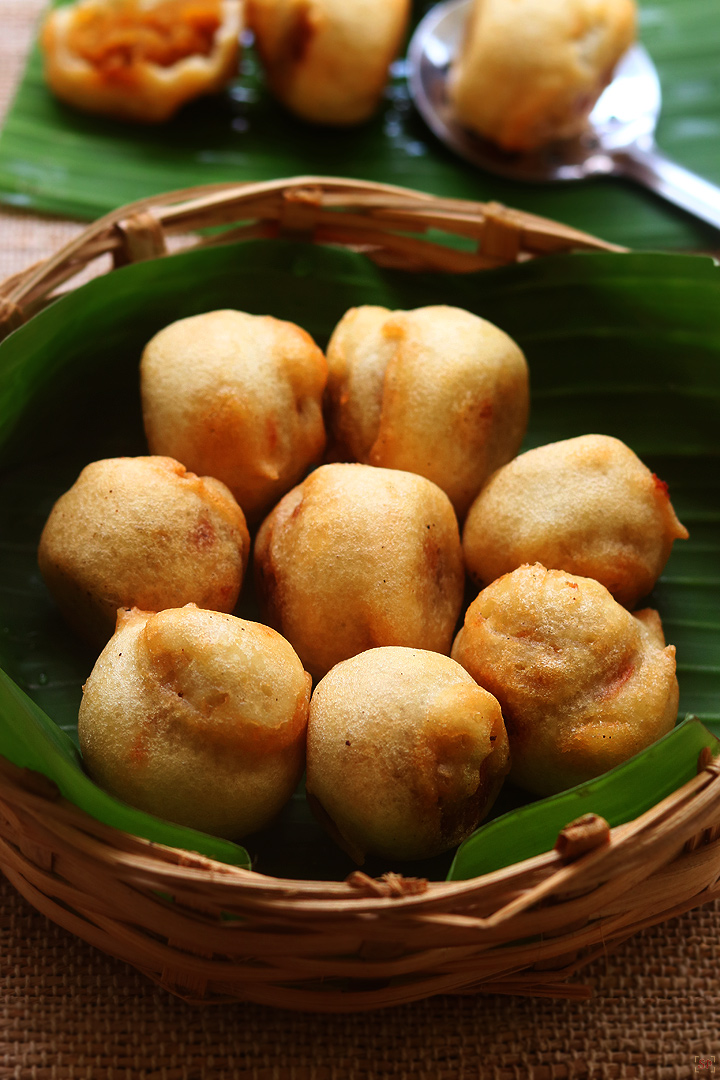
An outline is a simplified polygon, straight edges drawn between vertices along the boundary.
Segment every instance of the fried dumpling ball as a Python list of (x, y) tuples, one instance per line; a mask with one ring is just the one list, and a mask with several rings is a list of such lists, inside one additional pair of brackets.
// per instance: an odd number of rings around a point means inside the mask
[(448, 653), (462, 601), (464, 574), (457, 522), (448, 498), (436, 485), (417, 475), (356, 464), (330, 464), (315, 470), (304, 482), (286, 495), (263, 523), (257, 535), (254, 558), (258, 587), (268, 621), (290, 641), (313, 678), (321, 678), (333, 665), (373, 646), (397, 645)]
[(118, 607), (138, 606), (150, 611), (192, 603), (223, 611), (232, 611), (237, 601), (249, 555), (250, 541), (244, 515), (225, 485), (211, 477), (198, 477), (170, 457), (128, 457), (99, 460), (84, 468), (75, 484), (55, 502), (40, 538), (38, 564), (47, 586), (68, 623), (92, 644), (106, 642), (113, 632)]
[(334, 838), (359, 863), (367, 853), (391, 858), (412, 859), (434, 856), (458, 844), (473, 831), (495, 801), (509, 766), (508, 741), (498, 700), (481, 688), (455, 661), (437, 653), (406, 648), (388, 647), (369, 650), (335, 666), (316, 687), (311, 701), (307, 748), (307, 794), (312, 808)]
[(509, 151), (531, 151), (550, 141), (580, 135), (601, 92), (610, 81), (617, 62), (633, 42), (636, 30), (636, 0), (474, 0), (457, 58), (451, 66), (447, 89), (458, 121)]
[(290, 322), (231, 310), (220, 310), (178, 320), (156, 334), (144, 349), (141, 365), (141, 390), (145, 428), (151, 452), (174, 456), (196, 471), (218, 477), (230, 488), (249, 520), (256, 521), (321, 457), (326, 442), (321, 403), (328, 373), (325, 358), (308, 333)]
[(613, 437), (592, 434), (550, 444), (526, 452), (495, 472), (471, 507), (463, 530), (463, 548), (467, 568), (474, 581), (488, 583), (525, 563), (539, 562), (547, 567), (597, 579), (621, 603), (630, 608), (651, 590), (668, 560), (674, 540), (689, 536), (673, 511), (666, 484), (653, 474), (623, 442)]
[(400, 50), (408, 26), (411, 0), (254, 0), (247, 0), (247, 15), (271, 90), (285, 106), (304, 119), (314, 123), (333, 125), (352, 125), (367, 120), (378, 106), (388, 77), (389, 66)]
[(78, 733), (84, 762), (96, 783), (131, 805), (172, 822), (236, 840), (267, 825), (291, 796), (302, 774), (311, 681), (290, 645), (269, 627), (191, 605), (155, 613), (135, 609), (119, 612), (116, 633), (105, 647), (85, 685), (79, 714)]
[(537, 795), (549, 795), (595, 777), (638, 753), (673, 728), (677, 717), (678, 695), (674, 646), (666, 646), (658, 613), (650, 609), (630, 614), (597, 581), (537, 565), (523, 566), (489, 584), (468, 608), (464, 625), (455, 641), (451, 656), (500, 702), (509, 738), (512, 763), (510, 779)]
[(523, 352), (509, 336), (493, 324), (463, 309), (439, 305), (407, 311), (391, 311), (383, 307), (365, 306), (349, 310), (334, 331), (328, 349), (330, 425), (340, 454), (372, 465), (415, 472), (437, 483), (449, 496), (461, 520), (489, 474), (516, 455), (526, 431), (529, 405), (528, 371)]
[(41, 37), (46, 81), (56, 97), (77, 108), (123, 120), (154, 123), (167, 121), (184, 103), (201, 95), (219, 92), (235, 75), (238, 67), (239, 39), (243, 26), (241, 0), (80, 0), (50, 10)]

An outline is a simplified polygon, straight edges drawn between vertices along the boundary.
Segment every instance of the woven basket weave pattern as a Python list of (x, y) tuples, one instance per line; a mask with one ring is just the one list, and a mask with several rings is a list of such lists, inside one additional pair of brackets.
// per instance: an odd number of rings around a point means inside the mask
[[(403, 269), (467, 273), (543, 255), (574, 250), (623, 250), (557, 223), (496, 204), (473, 203), (436, 197), (388, 185), (318, 177), (306, 177), (288, 181), (212, 185), (178, 192), (126, 206), (91, 225), (54, 256), (0, 284), (0, 338), (39, 310), (59, 287), (108, 254), (116, 266), (165, 255), (172, 238), (202, 229), (222, 227), (222, 232), (194, 242), (201, 246), (251, 239), (284, 237), (345, 246), (364, 252), (379, 264)], [(460, 250), (417, 235), (431, 229), (475, 241), (475, 251)]]
[[(581, 984), (565, 982), (584, 965), (637, 931), (720, 895), (720, 767), (702, 757), (697, 778), (636, 820), (608, 831), (598, 819), (564, 832), (555, 851), (468, 882), (434, 883), (388, 875), (378, 881), (356, 872), (345, 882), (309, 882), (270, 878), (126, 835), (97, 822), (61, 799), (50, 781), (0, 761), (0, 866), (20, 893), (51, 919), (190, 1001), (247, 1000), (284, 1007), (333, 1012), (354, 1011), (408, 1002), (440, 993), (482, 991), (580, 998), (589, 993)], [(175, 236), (214, 225), (224, 230), (193, 243), (204, 244), (283, 236), (352, 247), (379, 263), (409, 270), (468, 272), (556, 252), (617, 249), (571, 229), (495, 205), (464, 203), (382, 185), (310, 177), (292, 181), (205, 188), (143, 201), (100, 220), (51, 258), (0, 285), (0, 337), (33, 315), (66, 283), (109, 254), (115, 266), (165, 255)], [(462, 250), (419, 236), (428, 228), (474, 241)]]

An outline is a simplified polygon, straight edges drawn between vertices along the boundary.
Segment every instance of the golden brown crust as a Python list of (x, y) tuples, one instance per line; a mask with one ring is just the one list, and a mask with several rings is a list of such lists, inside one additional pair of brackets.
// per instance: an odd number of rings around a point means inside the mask
[(461, 603), (464, 577), (456, 520), (448, 499), (433, 483), (413, 474), (354, 464), (335, 464), (320, 467), (278, 504), (259, 529), (254, 556), (258, 585), (267, 617), (293, 644), (310, 674), (320, 678), (337, 662), (367, 649), (383, 645), (402, 645), (448, 652)]
[(388, 67), (400, 49), (410, 14), (410, 0), (356, 0), (351, 5), (342, 0), (248, 0), (247, 19), (256, 41), (271, 89), (283, 104), (305, 119), (315, 123), (338, 125), (356, 124), (367, 119), (376, 110), (387, 79)]
[(511, 0), (475, 0), (464, 36), (462, 50), (450, 70), (449, 91), (458, 121), (510, 151), (531, 150), (553, 140), (580, 134), (598, 97), (610, 80), (616, 64), (635, 37), (636, 9), (634, 0)]
[(242, 27), (242, 6), (239, 0), (155, 0), (155, 4), (140, 4), (133, 0), (80, 0), (49, 12), (41, 33), (45, 77), (50, 88), (64, 102), (83, 110), (137, 122), (155, 123), (167, 120), (186, 102), (200, 95), (220, 91), (236, 73)]
[(98, 783), (131, 804), (172, 821), (235, 839), (266, 825), (291, 795), (303, 769), (311, 681), (289, 644), (270, 628), (191, 605), (155, 613), (135, 609), (120, 613), (117, 631), (102, 653), (85, 686), (77, 730), (87, 768)]
[(529, 406), (528, 371), (523, 353), (509, 336), (489, 322), (461, 309), (439, 305), (403, 312), (368, 306), (349, 310), (337, 326), (328, 345), (330, 423), (337, 444), (363, 463), (415, 472), (433, 481), (448, 494), (461, 520), (487, 477), (516, 454), (526, 430)]
[(337, 456), (367, 464), (379, 428), (382, 406), (385, 372), (396, 348), (396, 341), (382, 330), (393, 312), (381, 306), (364, 305), (348, 310), (333, 331), (327, 349), (328, 376), (327, 391), (329, 435), (334, 441)]
[(621, 440), (602, 435), (588, 435), (536, 448), (519, 456), (493, 474), (471, 507), (463, 530), (463, 551), (468, 571), (477, 583), (487, 583), (525, 563), (539, 562), (547, 567), (598, 580), (623, 604), (629, 608), (650, 592), (668, 560), (674, 540), (689, 535), (676, 517), (665, 486)]
[(158, 333), (145, 348), (141, 364), (141, 387), (144, 421), (149, 445), (153, 452), (171, 454), (196, 471), (216, 476), (229, 487), (250, 521), (257, 521), (321, 456), (326, 442), (321, 404), (328, 372), (325, 358), (308, 333), (294, 324), (267, 316), (257, 316), (225, 309), (177, 321)]
[(520, 567), (487, 587), (468, 608), (465, 623), (455, 641), (451, 654), (474, 678), (500, 701), (509, 735), (513, 765), (512, 779), (540, 795), (550, 794), (596, 776), (638, 752), (671, 729), (677, 717), (678, 689), (675, 673), (675, 648), (659, 641), (659, 617), (643, 612), (638, 619), (622, 608), (598, 582), (536, 565)]
[(508, 740), (498, 702), (475, 683), (460, 666), (441, 654), (405, 648), (376, 648), (337, 665), (316, 687), (311, 703), (308, 731), (307, 788), (312, 806), (331, 835), (359, 863), (367, 853), (403, 859), (428, 857), (453, 847), (470, 834), (492, 805), (509, 767)]
[(110, 458), (87, 465), (72, 488), (57, 500), (43, 530), (37, 560), (47, 585), (68, 623), (92, 644), (104, 643), (112, 633), (118, 607), (136, 607), (153, 610), (194, 602), (220, 611), (231, 611), (237, 602), (249, 554), (250, 541), (244, 515), (227, 488), (213, 477), (197, 477), (178, 462), (167, 457)]

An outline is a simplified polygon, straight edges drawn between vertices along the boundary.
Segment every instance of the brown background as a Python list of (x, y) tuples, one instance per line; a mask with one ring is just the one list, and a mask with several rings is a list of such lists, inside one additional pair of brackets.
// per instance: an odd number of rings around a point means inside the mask
[[(201, 1080), (205, 1077), (251, 1080), (370, 1080), (374, 1078), (545, 1080), (646, 1077), (670, 1080), (699, 1076), (696, 1058), (714, 1056), (720, 1077), (720, 901), (637, 936), (616, 953), (594, 963), (582, 976), (594, 989), (594, 999), (584, 1003), (493, 996), (437, 998), (411, 1006), (347, 1017), (292, 1014), (252, 1005), (194, 1009), (160, 991), (133, 970), (90, 947), (39, 916), (0, 875), (0, 1080), (129, 1080), (138, 1076), (163, 1080)], [(51, 253), (80, 229), (77, 224), (0, 210), (0, 280)], [(40, 0), (0, 0), (0, 117), (4, 113), (19, 75), (41, 5)]]

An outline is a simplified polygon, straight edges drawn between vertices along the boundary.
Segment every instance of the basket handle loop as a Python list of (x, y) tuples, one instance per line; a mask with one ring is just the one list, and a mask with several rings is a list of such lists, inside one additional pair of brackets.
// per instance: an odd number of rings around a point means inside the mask
[(113, 254), (113, 263), (115, 268), (159, 257), (167, 253), (167, 249), (163, 227), (151, 213), (144, 211), (135, 214), (117, 223), (115, 229), (119, 243)]
[(559, 833), (555, 845), (555, 849), (562, 858), (567, 861), (573, 860), (609, 842), (610, 838), (610, 828), (608, 822), (602, 817), (593, 813), (587, 813), (564, 827)]
[(485, 205), (484, 220), (481, 244), (482, 253), (489, 258), (495, 259), (504, 264), (516, 262), (521, 249), (521, 244), (523, 236), (523, 227), (511, 210), (498, 203), (492, 202)]
[(318, 186), (289, 188), (283, 191), (279, 214), (279, 226), (281, 238), (297, 240), (302, 239), (312, 240), (317, 221), (317, 211), (322, 206), (323, 198), (323, 192)]

